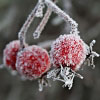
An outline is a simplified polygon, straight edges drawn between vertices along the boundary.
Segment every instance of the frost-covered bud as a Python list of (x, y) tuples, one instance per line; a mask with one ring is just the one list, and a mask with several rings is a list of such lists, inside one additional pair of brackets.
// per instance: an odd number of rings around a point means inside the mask
[(11, 42), (5, 47), (7, 48), (5, 48), (3, 53), (3, 57), (4, 65), (5, 65), (10, 68), (14, 70), (16, 70), (16, 64), (15, 66), (16, 62), (16, 57), (18, 52), (20, 48), (20, 44), (19, 40), (15, 40)]
[(67, 66), (65, 67), (70, 67), (71, 69), (76, 71), (77, 70), (78, 70), (85, 60), (87, 53), (87, 47), (85, 43), (83, 41), (78, 34), (71, 34), (67, 35), (62, 35), (54, 41), (53, 45), (51, 47), (50, 58), (51, 56), (51, 62), (54, 64), (52, 65), (56, 67), (60, 67), (61, 64), (63, 67)]
[(16, 67), (17, 70), (20, 74), (21, 75), (27, 79), (32, 80), (39, 78), (46, 72), (49, 70), (50, 66), (50, 59), (48, 53), (45, 49), (41, 48), (38, 46), (32, 45), (34, 46), (29, 46), (25, 48), (21, 51), (19, 52), (17, 56)]
[(40, 0), (38, 8), (35, 14), (36, 17), (41, 17), (39, 18), (43, 17), (43, 11), (44, 7), (45, 7), (43, 2), (41, 1)]

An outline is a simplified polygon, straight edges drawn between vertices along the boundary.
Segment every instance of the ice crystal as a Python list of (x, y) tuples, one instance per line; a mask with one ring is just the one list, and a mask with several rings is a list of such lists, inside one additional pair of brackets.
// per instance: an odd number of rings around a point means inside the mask
[(93, 47), (96, 42), (96, 40), (93, 40), (90, 44), (88, 51), (87, 59), (88, 63), (88, 66), (92, 65), (93, 67), (94, 68), (95, 68), (94, 61), (94, 57), (99, 57), (100, 55), (94, 51), (93, 52)]
[(36, 11), (35, 16), (38, 17), (43, 17), (43, 10), (45, 6), (44, 7), (44, 2), (41, 1), (43, 0), (39, 0), (39, 5), (37, 10)]
[(61, 68), (51, 70), (49, 73), (48, 71), (47, 78), (51, 78), (55, 81), (56, 80), (64, 82), (63, 88), (64, 87), (68, 86), (69, 89), (71, 89), (73, 84), (73, 80), (75, 76), (77, 76), (82, 79), (84, 78), (79, 74), (78, 74), (74, 71), (69, 68), (71, 67), (63, 67), (61, 64)]

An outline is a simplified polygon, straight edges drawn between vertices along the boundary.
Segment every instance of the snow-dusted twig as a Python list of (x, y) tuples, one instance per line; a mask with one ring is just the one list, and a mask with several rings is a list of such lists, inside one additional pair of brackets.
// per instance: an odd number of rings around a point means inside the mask
[(49, 20), (51, 13), (52, 15), (52, 11), (51, 8), (48, 8), (47, 11), (44, 16), (42, 20), (33, 34), (34, 38), (35, 39), (39, 38), (40, 35), (48, 21), (48, 18)]
[(54, 13), (58, 14), (58, 16), (59, 16), (65, 20), (65, 21), (70, 23), (71, 27), (71, 29), (70, 33), (78, 34), (79, 33), (78, 28), (78, 24), (75, 22), (77, 21), (75, 21), (71, 18), (70, 17), (70, 16), (63, 11), (55, 4), (50, 0), (45, 0), (45, 4), (49, 7), (51, 8)]
[[(41, 33), (46, 25), (52, 13), (52, 9), (48, 7), (48, 8), (42, 20), (33, 34), (34, 39), (38, 39), (39, 38)], [(53, 0), (54, 4), (56, 1), (57, 0)], [(40, 2), (41, 2), (41, 1), (40, 0)]]
[(42, 0), (39, 0), (36, 6), (35, 7), (29, 15), (27, 19), (23, 25), (21, 29), (18, 34), (19, 40), (20, 40), (21, 48), (24, 48), (25, 44), (25, 35), (28, 29), (35, 17), (37, 17), (37, 10), (38, 12), (38, 18), (40, 13), (40, 17), (41, 16), (42, 10), (39, 12), (40, 8), (42, 9), (42, 7), (39, 7), (41, 4)]

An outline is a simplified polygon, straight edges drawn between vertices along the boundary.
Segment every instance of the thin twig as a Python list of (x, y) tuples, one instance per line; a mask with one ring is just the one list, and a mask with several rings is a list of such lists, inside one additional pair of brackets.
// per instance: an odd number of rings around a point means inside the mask
[(69, 33), (73, 33), (78, 34), (79, 32), (77, 28), (78, 28), (78, 24), (75, 22), (77, 21), (75, 21), (71, 18), (70, 17), (70, 16), (63, 11), (55, 4), (50, 0), (45, 0), (45, 4), (52, 9), (54, 13), (58, 14), (58, 16), (59, 16), (65, 20), (65, 21), (70, 23), (71, 27), (71, 32)]
[[(35, 39), (39, 38), (42, 32), (48, 21), (52, 13), (52, 9), (48, 7), (48, 8), (42, 20), (33, 34), (34, 39)], [(55, 0), (51, 0), (55, 3), (57, 1)]]
[(37, 11), (39, 4), (39, 2), (38, 2), (34, 9), (32, 11), (29, 15), (27, 19), (21, 29), (19, 33), (18, 32), (18, 37), (20, 41), (21, 47), (21, 49), (25, 47), (25, 36), (28, 29), (33, 20), (34, 20), (36, 11)]
[(50, 18), (50, 17), (52, 13), (52, 12), (51, 8), (48, 8), (47, 11), (44, 16), (42, 20), (33, 34), (34, 38), (35, 39), (39, 38), (40, 35), (47, 23), (49, 18)]

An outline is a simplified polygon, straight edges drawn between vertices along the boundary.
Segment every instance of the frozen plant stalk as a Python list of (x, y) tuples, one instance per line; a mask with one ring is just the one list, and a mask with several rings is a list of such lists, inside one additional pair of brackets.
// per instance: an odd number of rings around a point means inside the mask
[(52, 11), (49, 7), (47, 10), (47, 11), (44, 16), (42, 20), (33, 34), (34, 39), (36, 39), (40, 37), (40, 35), (48, 21), (48, 18), (49, 20), (51, 13), (52, 15)]
[(18, 34), (19, 40), (20, 40), (21, 48), (24, 48), (25, 44), (25, 36), (27, 31), (35, 17), (41, 17), (43, 13), (42, 9), (43, 10), (42, 4), (44, 3), (42, 1), (44, 0), (39, 0), (37, 4), (30, 14), (29, 15), (27, 19), (21, 29)]
[(79, 33), (78, 28), (78, 24), (75, 22), (77, 21), (75, 21), (71, 18), (70, 17), (70, 16), (63, 11), (55, 4), (50, 0), (45, 0), (45, 4), (49, 7), (51, 8), (54, 13), (58, 14), (58, 16), (59, 16), (65, 20), (65, 21), (70, 23), (71, 27), (71, 29), (70, 33), (78, 34)]
[[(46, 25), (52, 13), (52, 10), (49, 6), (42, 20), (33, 34), (34, 39), (38, 39), (39, 38), (41, 33)], [(54, 4), (56, 0), (53, 0), (53, 2)], [(41, 2), (41, 1), (40, 0), (40, 2)], [(42, 2), (43, 2), (43, 1), (42, 0)], [(37, 11), (38, 11), (38, 10), (37, 9)]]

